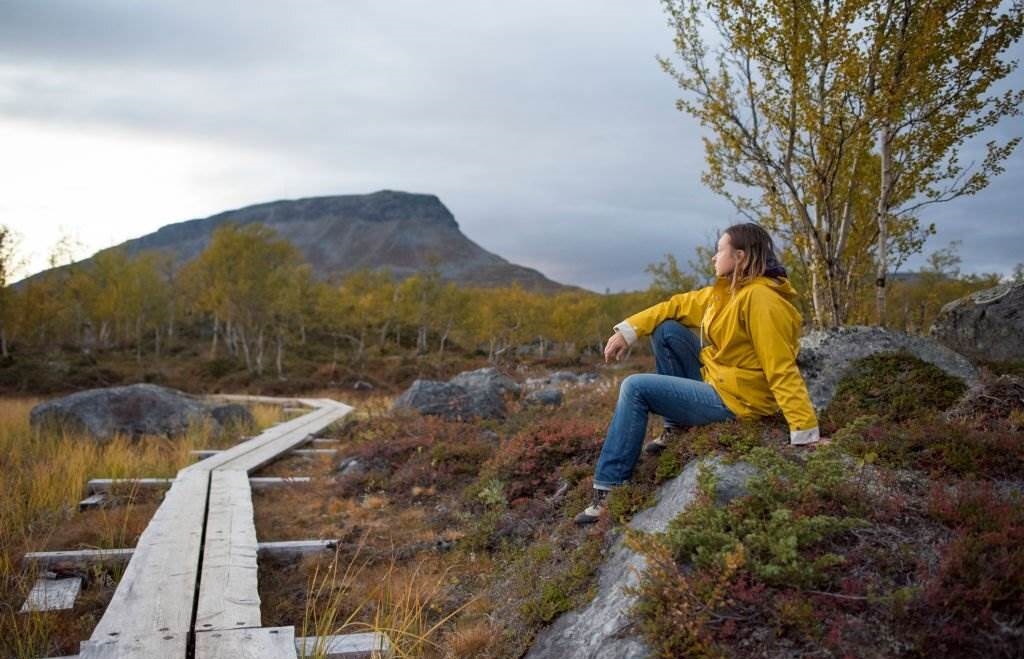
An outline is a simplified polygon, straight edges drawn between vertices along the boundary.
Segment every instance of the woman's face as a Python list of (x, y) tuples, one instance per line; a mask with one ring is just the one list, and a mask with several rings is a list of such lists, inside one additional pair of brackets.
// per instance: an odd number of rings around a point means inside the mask
[(714, 265), (716, 276), (720, 277), (727, 276), (732, 274), (739, 258), (742, 258), (743, 250), (734, 250), (731, 244), (730, 238), (728, 233), (724, 233), (717, 242), (717, 250), (712, 259)]

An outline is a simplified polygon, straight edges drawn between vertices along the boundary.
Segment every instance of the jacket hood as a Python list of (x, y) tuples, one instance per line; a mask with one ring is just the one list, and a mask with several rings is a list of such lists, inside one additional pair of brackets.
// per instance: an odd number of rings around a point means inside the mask
[(774, 254), (770, 254), (766, 266), (764, 276), (769, 277), (788, 277), (787, 272), (782, 264), (777, 259)]
[(796, 290), (785, 275), (779, 276), (771, 276), (766, 273), (766, 275), (754, 279), (752, 283), (764, 285), (777, 293), (792, 303), (797, 299), (798, 295)]

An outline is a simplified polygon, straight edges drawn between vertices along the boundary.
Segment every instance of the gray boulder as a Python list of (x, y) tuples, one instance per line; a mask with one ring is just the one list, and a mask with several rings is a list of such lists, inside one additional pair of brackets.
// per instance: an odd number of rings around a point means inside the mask
[(493, 367), (486, 367), (480, 369), (460, 373), (449, 380), (449, 383), (458, 385), (470, 390), (495, 390), (500, 394), (507, 393), (517, 397), (522, 390), (519, 384)]
[(545, 388), (530, 392), (524, 399), (527, 404), (536, 405), (548, 405), (556, 407), (561, 405), (563, 400), (563, 394), (558, 388), (552, 387), (545, 387)]
[[(636, 599), (625, 592), (627, 588), (634, 587), (646, 566), (645, 558), (626, 547), (621, 536), (614, 543), (606, 559), (598, 571), (597, 595), (590, 603), (578, 610), (565, 613), (539, 633), (526, 657), (530, 659), (641, 659), (650, 656), (651, 652), (642, 639), (631, 633), (629, 613)], [(679, 476), (662, 486), (658, 492), (656, 505), (636, 515), (628, 526), (649, 533), (663, 532), (671, 520), (694, 501), (698, 492), (697, 477), (702, 463), (712, 467), (717, 475), (716, 500), (721, 506), (736, 497), (746, 494), (746, 485), (757, 472), (751, 464), (740, 462), (730, 465), (715, 457), (690, 462)]]
[(181, 436), (192, 426), (210, 420), (218, 431), (230, 424), (250, 424), (254, 422), (251, 414), (243, 406), (231, 404), (214, 406), (184, 392), (151, 384), (135, 384), (126, 386), (86, 390), (39, 404), (30, 411), (30, 424), (34, 427), (60, 427), (86, 433), (101, 441), (110, 440), (116, 433), (136, 438), (142, 435)]
[(994, 362), (1015, 362), (1024, 361), (1024, 282), (1007, 282), (992, 288), (977, 292), (949, 303), (942, 308), (931, 329), (931, 335), (948, 347), (975, 360)]
[(460, 385), (447, 382), (424, 380), (417, 380), (394, 401), (393, 409), (412, 409), (426, 415), (436, 415), (451, 419), (490, 418), (502, 418), (505, 414), (505, 401), (497, 388), (479, 388), (470, 390)]
[(558, 371), (550, 374), (548, 381), (553, 384), (564, 383), (576, 384), (579, 380), (577, 375), (568, 371)]
[(811, 332), (801, 339), (798, 363), (814, 406), (820, 410), (828, 406), (840, 381), (854, 361), (879, 353), (898, 351), (905, 351), (963, 381), (969, 386), (978, 382), (978, 370), (964, 357), (931, 338), (914, 336), (877, 327), (852, 326)]

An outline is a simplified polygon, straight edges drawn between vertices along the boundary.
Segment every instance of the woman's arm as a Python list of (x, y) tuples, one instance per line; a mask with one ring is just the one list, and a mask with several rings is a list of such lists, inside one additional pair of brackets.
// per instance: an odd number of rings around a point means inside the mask
[(629, 317), (613, 327), (624, 337), (630, 346), (640, 337), (651, 334), (660, 323), (668, 319), (673, 319), (688, 327), (698, 327), (712, 296), (713, 285), (704, 288), (675, 295), (667, 300), (652, 306)]
[(752, 286), (748, 299), (746, 313), (748, 330), (753, 346), (776, 402), (783, 412), (791, 431), (791, 444), (807, 444), (815, 442), (819, 439), (818, 421), (803, 378), (796, 364), (800, 327), (799, 316), (794, 314), (789, 304), (774, 292), (762, 286)]

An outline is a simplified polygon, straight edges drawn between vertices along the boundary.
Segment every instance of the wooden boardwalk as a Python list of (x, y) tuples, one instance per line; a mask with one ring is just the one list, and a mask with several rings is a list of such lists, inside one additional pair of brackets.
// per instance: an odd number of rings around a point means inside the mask
[(257, 436), (178, 471), (157, 511), (138, 541), (112, 599), (89, 640), (81, 644), (79, 659), (232, 659), (236, 657), (289, 658), (297, 657), (293, 628), (262, 628), (257, 583), (257, 546), (249, 474), (307, 441), (311, 435), (347, 415), (353, 408), (327, 399), (278, 399), (261, 397), (223, 396), (228, 400), (277, 403), (308, 408), (308, 413), (275, 426)]

